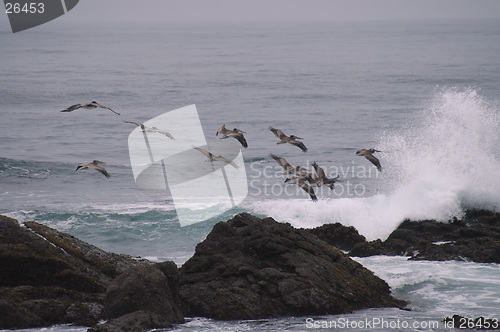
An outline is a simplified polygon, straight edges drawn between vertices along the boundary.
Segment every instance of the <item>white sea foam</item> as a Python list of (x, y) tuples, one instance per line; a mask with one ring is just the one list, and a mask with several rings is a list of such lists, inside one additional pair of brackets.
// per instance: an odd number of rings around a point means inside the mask
[[(448, 316), (453, 313), (479, 316), (494, 317), (498, 312), (497, 300), (500, 294), (498, 276), (500, 268), (497, 264), (482, 264), (467, 262), (449, 261), (445, 262), (427, 261), (407, 261), (406, 257), (396, 256), (392, 257), (382, 256), (375, 256), (363, 258), (354, 258), (387, 282), (397, 296), (402, 293), (410, 303), (410, 307), (417, 311), (430, 311), (439, 312), (442, 317)], [(462, 306), (465, 302), (467, 306), (465, 310)], [(464, 312), (456, 310), (461, 307)]]
[(354, 227), (369, 240), (379, 238), (384, 239), (406, 218), (415, 220), (432, 219), (447, 221), (450, 217), (463, 215), (463, 208), (481, 208), (495, 210), (500, 206), (500, 174), (499, 161), (500, 129), (498, 109), (488, 103), (472, 89), (459, 90), (455, 89), (447, 89), (436, 94), (429, 107), (422, 111), (416, 121), (403, 130), (384, 133), (376, 147), (385, 152), (379, 156), (384, 169), (378, 182), (380, 194), (365, 198), (347, 198), (320, 200), (316, 203), (303, 200), (272, 200), (252, 203), (253, 210), (273, 217), (280, 221), (290, 222), (294, 226), (307, 228), (319, 226), (325, 223), (337, 222)]

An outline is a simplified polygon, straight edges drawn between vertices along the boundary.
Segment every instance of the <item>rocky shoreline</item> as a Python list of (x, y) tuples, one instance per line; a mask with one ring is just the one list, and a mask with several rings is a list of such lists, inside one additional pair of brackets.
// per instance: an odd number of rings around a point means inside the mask
[(403, 255), (411, 259), (448, 260), (452, 259), (494, 263), (500, 263), (500, 214), (487, 211), (471, 211), (462, 219), (444, 223), (427, 220), (418, 222), (406, 220), (384, 241), (378, 240), (369, 242), (352, 227), (346, 227), (339, 224), (327, 224), (314, 229), (297, 229), (269, 218), (261, 219), (246, 213), (239, 214), (229, 221), (217, 223), (205, 240), (197, 245), (195, 255), (179, 268), (173, 262), (153, 263), (123, 255), (109, 253), (69, 235), (35, 222), (21, 223), (0, 215), (0, 329), (14, 329), (66, 324), (89, 326), (91, 332), (138, 331), (169, 327), (184, 322), (184, 317), (199, 316), (225, 320), (348, 313), (361, 308), (384, 307), (405, 307), (405, 302), (392, 297), (388, 284), (348, 256)]
[(346, 227), (339, 224), (327, 224), (308, 231), (329, 244), (345, 251), (352, 257), (366, 257), (376, 255), (399, 256), (406, 256), (413, 260), (426, 260), (439, 261), (450, 260), (471, 261), (481, 263), (500, 263), (500, 213), (482, 210), (473, 210), (465, 213), (464, 217), (460, 219), (454, 218), (446, 223), (433, 220), (426, 220), (416, 221), (404, 220), (397, 229), (392, 232), (385, 241), (377, 240), (369, 242), (352, 227)]

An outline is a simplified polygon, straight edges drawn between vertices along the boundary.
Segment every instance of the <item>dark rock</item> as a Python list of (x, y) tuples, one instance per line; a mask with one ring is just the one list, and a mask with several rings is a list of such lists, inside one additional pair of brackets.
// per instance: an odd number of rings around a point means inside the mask
[(374, 255), (405, 255), (414, 260), (434, 260), (438, 261), (451, 260), (469, 260), (484, 263), (500, 263), (500, 214), (487, 211), (475, 210), (466, 212), (464, 219), (454, 218), (447, 223), (438, 222), (434, 220), (413, 221), (405, 220), (385, 241), (377, 240), (369, 242), (359, 242), (349, 251), (350, 256), (364, 257)]
[(87, 330), (87, 332), (137, 332), (148, 331), (152, 329), (169, 328), (174, 325), (161, 315), (155, 312), (139, 310), (108, 321), (102, 324), (97, 325)]
[[(163, 272), (157, 268), (149, 264), (140, 264), (128, 270), (113, 280), (106, 292), (104, 301), (106, 316), (109, 318), (117, 318), (140, 310), (157, 313), (170, 323), (184, 323), (184, 318), (179, 307), (179, 302), (175, 302), (176, 297), (172, 294), (172, 289), (169, 285), (169, 281)], [(179, 286), (173, 285), (174, 290)]]
[(103, 318), (103, 300), (104, 292), (112, 279), (127, 269), (138, 263), (130, 257), (105, 252), (70, 235), (62, 233), (35, 222), (27, 222), (21, 226), (16, 220), (0, 215), (0, 296), (1, 304), (7, 314), (0, 316), (0, 328), (16, 328), (39, 327), (67, 323), (91, 325)]
[(181, 275), (179, 270), (177, 266), (174, 262), (170, 261), (164, 261), (166, 262), (157, 263), (153, 265), (160, 270), (166, 277), (168, 281), (168, 285), (170, 288), (173, 303), (174, 303), (177, 308), (181, 308), (181, 303), (179, 293), (179, 286)]
[(371, 272), (336, 249), (319, 240), (306, 231), (293, 228), (288, 224), (279, 223), (270, 218), (260, 219), (243, 212), (227, 222), (221, 222), (215, 225), (212, 231), (203, 242), (197, 245), (195, 255), (182, 266), (180, 293), (184, 306), (184, 311), (187, 316), (200, 316), (221, 319), (252, 319), (283, 316), (337, 314), (350, 312), (356, 309), (375, 307), (404, 306), (405, 302), (392, 298), (387, 284)]
[(306, 229), (306, 231), (310, 232), (320, 239), (333, 246), (342, 250), (350, 251), (357, 243), (362, 243), (366, 241), (365, 237), (359, 234), (355, 227), (347, 227), (339, 223), (333, 224), (327, 224), (311, 229)]
[(385, 247), (383, 247), (383, 245), (382, 241), (378, 239), (378, 240), (373, 241), (369, 242), (363, 242), (356, 244), (353, 248), (349, 253), (350, 256), (361, 257), (366, 257), (376, 255), (384, 255), (386, 252)]
[(1, 314), (0, 323), (2, 329), (15, 329), (26, 328), (30, 327), (35, 326), (39, 323), (39, 318), (27, 311), (3, 299), (0, 299), (0, 310)]

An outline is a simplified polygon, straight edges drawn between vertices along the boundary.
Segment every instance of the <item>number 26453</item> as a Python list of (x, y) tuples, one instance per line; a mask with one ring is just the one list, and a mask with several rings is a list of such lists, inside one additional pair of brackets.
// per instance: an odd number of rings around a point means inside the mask
[(38, 13), (40, 14), (44, 13), (45, 9), (44, 7), (44, 3), (26, 3), (23, 5), (19, 3), (6, 3), (5, 5), (7, 14), (12, 14), (27, 13), (34, 14)]

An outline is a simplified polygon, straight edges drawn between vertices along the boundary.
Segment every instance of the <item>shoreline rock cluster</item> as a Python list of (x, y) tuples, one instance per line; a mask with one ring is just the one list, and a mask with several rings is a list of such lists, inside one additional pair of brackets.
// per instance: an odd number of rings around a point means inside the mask
[(229, 221), (217, 223), (205, 240), (197, 245), (195, 254), (179, 269), (174, 262), (154, 263), (104, 251), (69, 235), (32, 221), (21, 224), (12, 218), (0, 215), (0, 329), (40, 327), (61, 324), (88, 326), (92, 332), (137, 331), (168, 327), (184, 322), (184, 317), (199, 316), (225, 320), (266, 318), (284, 316), (339, 314), (370, 307), (405, 307), (404, 301), (393, 298), (387, 283), (347, 256), (392, 255), (404, 255), (412, 259), (446, 260), (457, 259), (499, 263), (500, 251), (500, 214), (486, 211), (471, 211), (461, 220), (456, 219), (448, 223), (404, 221), (385, 241), (378, 240), (369, 242), (352, 227), (346, 227), (339, 224), (329, 224), (313, 229), (297, 229), (269, 218), (261, 219), (246, 213), (239, 214)]
[(224, 320), (245, 319), (255, 319), (284, 316), (318, 315), (347, 313), (357, 309), (381, 307), (403, 307), (406, 303), (392, 297), (387, 284), (361, 265), (345, 255), (339, 250), (319, 240), (304, 230), (293, 228), (290, 224), (280, 223), (271, 218), (261, 219), (243, 212), (229, 221), (217, 223), (204, 241), (197, 245), (195, 255), (181, 267), (180, 295), (185, 305), (184, 312), (189, 316), (200, 316)]
[(416, 221), (404, 220), (397, 229), (392, 232), (385, 241), (377, 240), (368, 242), (363, 236), (359, 235), (355, 227), (346, 227), (338, 223), (334, 224), (327, 224), (313, 229), (307, 230), (329, 244), (347, 252), (349, 256), (358, 257), (364, 257), (376, 255), (399, 256), (407, 256), (412, 260), (428, 260), (437, 261), (452, 260), (471, 261), (481, 263), (500, 263), (500, 213), (482, 210), (473, 210), (465, 213), (464, 217), (460, 219), (454, 218), (448, 222), (437, 222), (433, 220), (426, 220)]

